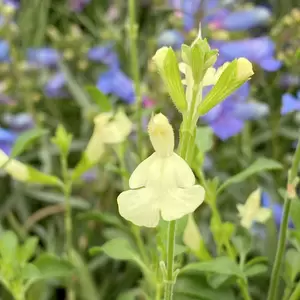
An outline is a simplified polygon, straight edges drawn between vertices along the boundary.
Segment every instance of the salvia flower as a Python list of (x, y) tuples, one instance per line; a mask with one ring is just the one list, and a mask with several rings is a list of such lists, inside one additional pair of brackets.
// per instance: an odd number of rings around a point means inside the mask
[(17, 134), (11, 131), (12, 130), (5, 129), (0, 127), (0, 148), (5, 154), (9, 155), (11, 151), (13, 145), (17, 138)]
[(221, 56), (226, 60), (232, 60), (237, 57), (242, 56), (246, 58), (250, 61), (260, 65), (262, 69), (272, 72), (278, 70), (281, 66), (282, 63), (278, 60), (274, 58), (275, 50), (275, 45), (273, 41), (268, 37), (264, 36), (265, 37), (252, 38), (240, 40), (224, 42), (224, 43), (220, 45), (219, 51)]
[(88, 51), (88, 57), (91, 61), (100, 62), (110, 66), (111, 67), (117, 67), (119, 66), (119, 62), (117, 54), (113, 51), (113, 44), (108, 44), (103, 46), (99, 45), (92, 48)]
[(230, 31), (237, 31), (248, 30), (255, 27), (264, 25), (269, 22), (271, 18), (271, 14), (270, 10), (265, 7), (261, 6), (258, 6), (251, 8), (228, 13), (220, 20), (220, 18), (209, 24), (209, 26), (215, 29), (222, 29)]
[(9, 113), (4, 114), (3, 118), (3, 122), (11, 129), (15, 131), (13, 132), (22, 132), (22, 131), (30, 129), (34, 127), (34, 121), (31, 115), (27, 113), (23, 112), (24, 113), (19, 113), (14, 115)]
[(56, 66), (60, 58), (60, 56), (56, 49), (50, 48), (31, 48), (27, 50), (27, 58), (30, 63), (36, 64), (42, 66)]
[(281, 113), (283, 115), (293, 112), (298, 111), (300, 111), (300, 89), (295, 96), (289, 93), (287, 93), (283, 94), (282, 98), (282, 102)]
[[(272, 213), (276, 226), (279, 228), (281, 224), (281, 221), (283, 213), (283, 207), (281, 204), (277, 203), (273, 203), (271, 199), (270, 194), (266, 192), (262, 192), (261, 197), (261, 203), (262, 207), (270, 209), (272, 212)], [(289, 219), (289, 223), (288, 224), (289, 228), (293, 228), (294, 227), (293, 223), (291, 219)]]
[(82, 11), (84, 8), (91, 0), (69, 0), (69, 6), (71, 11), (78, 12)]
[(250, 230), (254, 222), (263, 223), (265, 223), (271, 216), (271, 211), (269, 208), (261, 207), (260, 202), (261, 194), (261, 190), (257, 189), (249, 195), (248, 199), (247, 199), (245, 204), (238, 204), (237, 207), (241, 221), (240, 221), (242, 226)]
[(130, 190), (121, 193), (117, 199), (120, 215), (126, 219), (139, 226), (154, 227), (158, 225), (161, 216), (163, 220), (169, 221), (179, 219), (185, 215), (193, 212), (204, 200), (205, 190), (199, 185), (195, 185), (195, 178), (193, 172), (185, 161), (174, 152), (174, 134), (173, 129), (168, 120), (163, 114), (157, 114), (149, 122), (148, 130), (151, 142), (155, 151), (152, 155), (142, 162), (134, 171), (129, 180), (129, 184)]
[(55, 74), (49, 79), (44, 88), (45, 95), (50, 98), (62, 98), (68, 96), (68, 93), (65, 88), (66, 82), (65, 76), (63, 72), (58, 72)]
[(171, 30), (166, 30), (164, 31), (158, 36), (157, 43), (159, 47), (168, 46), (169, 46), (175, 49), (180, 49), (181, 46), (184, 42), (184, 37), (182, 33), (177, 30), (173, 30), (169, 29)]
[(116, 96), (125, 102), (129, 104), (133, 103), (135, 100), (135, 95), (133, 81), (124, 73), (123, 73), (121, 69), (117, 68), (112, 68), (107, 71), (101, 74), (98, 79), (97, 83), (97, 87), (105, 94), (111, 94)]
[(8, 62), (10, 58), (9, 53), (10, 49), (9, 51), (9, 44), (6, 42), (8, 41), (0, 40), (0, 62)]

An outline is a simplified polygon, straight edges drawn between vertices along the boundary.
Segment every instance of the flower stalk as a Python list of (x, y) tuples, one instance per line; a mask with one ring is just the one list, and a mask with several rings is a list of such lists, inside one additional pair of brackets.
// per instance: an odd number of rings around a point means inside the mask
[(285, 195), (283, 212), (280, 229), (279, 236), (275, 258), (271, 276), (269, 289), (268, 296), (267, 300), (275, 300), (277, 296), (278, 280), (279, 282), (281, 264), (284, 253), (289, 220), (289, 213), (293, 199), (296, 197), (296, 192), (295, 192), (297, 184), (297, 178), (298, 168), (300, 160), (300, 139), (299, 137), (296, 150), (293, 159), (291, 168), (288, 176), (287, 191)]

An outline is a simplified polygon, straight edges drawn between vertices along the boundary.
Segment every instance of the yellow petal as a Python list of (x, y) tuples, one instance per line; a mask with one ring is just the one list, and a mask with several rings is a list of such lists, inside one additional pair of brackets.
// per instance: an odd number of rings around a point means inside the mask
[(242, 57), (237, 60), (237, 79), (243, 81), (248, 80), (254, 73), (252, 67), (252, 63), (247, 59)]
[(190, 187), (194, 185), (195, 183), (195, 177), (192, 170), (191, 169), (185, 160), (175, 153), (173, 153), (173, 155), (169, 158), (168, 163), (170, 167), (172, 174), (173, 172), (172, 176), (175, 176), (176, 180), (176, 186), (181, 188)]
[(119, 210), (120, 215), (127, 220), (139, 226), (151, 227), (155, 227), (158, 225), (160, 217), (159, 209), (158, 205), (160, 200), (155, 190), (150, 189), (146, 188), (141, 188), (143, 189), (125, 191), (120, 194), (117, 199)]
[(163, 114), (159, 113), (152, 117), (149, 123), (148, 127), (148, 131), (151, 142), (153, 146), (153, 147), (159, 156), (166, 157), (172, 155), (174, 148), (174, 134), (173, 129), (168, 120)]
[(0, 167), (3, 167), (4, 170), (15, 179), (21, 181), (27, 181), (29, 178), (29, 172), (27, 166), (20, 162), (14, 159), (11, 159), (7, 164), (7, 162), (9, 158), (1, 149), (0, 152)]
[(261, 196), (261, 192), (259, 188), (258, 188), (249, 195), (246, 201), (245, 206), (245, 210), (249, 212), (255, 212), (260, 208)]
[(203, 187), (199, 185), (197, 185), (187, 188), (181, 188), (173, 189), (168, 191), (164, 194), (160, 196), (160, 206), (162, 218), (167, 221), (179, 219), (185, 215), (194, 212), (199, 205), (204, 201), (205, 192)]
[(262, 223), (264, 223), (271, 217), (272, 213), (270, 209), (266, 208), (260, 208), (257, 213), (255, 217), (255, 221)]
[(152, 155), (139, 164), (135, 170), (133, 172), (129, 180), (129, 186), (131, 189), (142, 188), (140, 187), (145, 187), (146, 184), (149, 176), (149, 169), (150, 167), (157, 158), (157, 154), (155, 153), (154, 153)]
[(211, 67), (212, 68), (208, 68), (203, 78), (203, 87), (205, 86), (214, 85), (216, 82), (217, 81), (215, 76), (216, 74), (216, 69)]

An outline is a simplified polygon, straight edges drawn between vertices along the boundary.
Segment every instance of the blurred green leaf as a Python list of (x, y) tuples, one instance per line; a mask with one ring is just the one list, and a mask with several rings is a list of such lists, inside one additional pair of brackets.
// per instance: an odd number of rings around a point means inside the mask
[(123, 238), (116, 238), (107, 242), (102, 246), (100, 247), (94, 247), (89, 250), (90, 254), (93, 255), (103, 252), (110, 257), (117, 260), (131, 260), (135, 261), (140, 260), (138, 253), (135, 251), (127, 240)]
[(85, 89), (90, 97), (98, 106), (101, 112), (108, 112), (113, 110), (112, 104), (109, 100), (107, 96), (102, 93), (97, 87), (93, 86), (87, 86)]
[(234, 291), (229, 287), (223, 287), (214, 289), (207, 284), (205, 276), (188, 275), (179, 275), (177, 279), (176, 284), (174, 290), (174, 300), (214, 300), (218, 299), (235, 300)]
[(287, 276), (291, 283), (293, 283), (300, 272), (300, 253), (295, 249), (290, 249), (286, 252), (285, 261), (285, 268), (284, 272), (285, 276)]
[(20, 246), (18, 253), (18, 255), (20, 263), (24, 263), (28, 261), (34, 254), (36, 250), (38, 242), (38, 238), (36, 237), (29, 237), (22, 246)]
[(120, 228), (124, 229), (125, 227), (120, 218), (119, 218), (115, 215), (111, 214), (107, 212), (101, 212), (97, 210), (93, 211), (89, 211), (85, 213), (80, 214), (79, 217), (82, 220), (88, 221), (87, 220), (97, 221)]
[(19, 135), (12, 149), (11, 156), (13, 159), (21, 154), (31, 145), (40, 137), (48, 133), (48, 130), (37, 128), (33, 128), (35, 129), (31, 129)]
[(41, 277), (41, 273), (37, 267), (33, 264), (29, 263), (30, 264), (26, 264), (22, 271), (22, 279), (26, 280), (30, 280), (34, 281), (40, 278)]
[(67, 277), (71, 276), (74, 272), (75, 268), (74, 267), (71, 263), (66, 260), (64, 260), (55, 256), (51, 254), (46, 253), (41, 255), (34, 261), (34, 265), (36, 266), (40, 273), (40, 275), (38, 279), (49, 279), (59, 277)]
[(211, 150), (213, 145), (213, 139), (214, 137), (213, 132), (211, 128), (207, 126), (203, 126), (201, 127), (197, 127), (196, 132), (196, 140), (195, 138), (196, 145), (199, 151), (200, 151), (203, 153), (207, 152)]
[(269, 170), (275, 170), (282, 169), (282, 165), (278, 162), (273, 160), (262, 157), (263, 158), (258, 158), (256, 161), (243, 171), (231, 177), (227, 180), (219, 187), (218, 192), (219, 193), (232, 184), (238, 183), (257, 173)]
[(300, 204), (299, 199), (292, 199), (291, 207), (290, 212), (291, 218), (296, 229), (298, 232), (300, 229)]
[(243, 228), (239, 228), (235, 236), (232, 237), (232, 241), (236, 249), (240, 255), (245, 257), (251, 249), (252, 247), (252, 237), (249, 232), (249, 231)]
[(0, 237), (0, 254), (3, 261), (8, 262), (16, 259), (16, 254), (18, 250), (19, 244), (18, 239), (16, 235), (13, 231), (5, 231)]
[(181, 269), (181, 273), (209, 272), (218, 274), (234, 276), (242, 279), (246, 279), (242, 271), (236, 262), (231, 259), (232, 258), (226, 257), (218, 257), (213, 260), (210, 261), (193, 263), (189, 264)]
[(246, 266), (244, 270), (245, 275), (247, 278), (252, 277), (266, 273), (268, 270), (268, 266), (264, 264), (256, 264), (248, 267)]

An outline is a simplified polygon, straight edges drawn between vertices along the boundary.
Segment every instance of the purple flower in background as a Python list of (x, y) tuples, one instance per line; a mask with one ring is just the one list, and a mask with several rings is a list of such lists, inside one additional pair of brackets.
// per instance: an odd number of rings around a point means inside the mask
[(69, 7), (71, 11), (78, 12), (82, 11), (83, 9), (91, 0), (69, 0)]
[(4, 3), (12, 6), (15, 8), (19, 8), (20, 6), (20, 0), (4, 0)]
[(172, 47), (175, 49), (180, 49), (181, 46), (184, 42), (184, 37), (182, 33), (177, 30), (173, 30), (169, 29), (171, 30), (166, 30), (164, 31), (158, 36), (157, 43), (159, 47), (168, 46)]
[(282, 99), (281, 115), (284, 115), (292, 112), (299, 111), (300, 111), (300, 89), (295, 97), (292, 94), (288, 93), (283, 94)]
[(274, 58), (275, 46), (272, 40), (269, 37), (265, 36), (263, 37), (253, 38), (234, 41), (225, 42), (221, 44), (219, 50), (222, 57), (226, 60), (232, 60), (238, 57), (244, 57), (253, 62), (261, 66), (264, 70), (272, 72), (278, 70), (281, 66), (281, 62)]
[(237, 11), (225, 14), (223, 18), (219, 18), (210, 23), (210, 27), (217, 29), (224, 29), (230, 31), (234, 31), (247, 30), (259, 26), (263, 25), (269, 22), (271, 18), (271, 12), (266, 7), (260, 6), (256, 6), (256, 7), (249, 9)]
[(101, 74), (99, 78), (97, 83), (97, 87), (105, 94), (112, 94), (129, 104), (133, 103), (135, 100), (134, 86), (132, 80), (118, 68), (111, 68), (111, 69)]
[[(283, 213), (283, 206), (278, 203), (272, 203), (270, 195), (266, 192), (263, 192), (261, 196), (261, 203), (262, 207), (269, 208), (272, 210), (273, 217), (277, 227), (280, 227), (282, 215)], [(290, 219), (288, 224), (289, 228), (293, 228), (294, 226), (292, 220)]]
[(258, 119), (268, 114), (269, 113), (269, 109), (267, 105), (256, 102), (250, 102), (246, 101), (249, 95), (249, 84), (245, 83), (233, 94), (202, 117), (205, 122), (208, 123), (214, 132), (221, 140), (225, 140), (239, 133), (243, 129), (245, 121)]
[(9, 45), (6, 41), (2, 40), (0, 40), (0, 62), (5, 62), (9, 61)]
[(48, 80), (44, 89), (45, 95), (50, 98), (60, 98), (67, 97), (68, 95), (67, 91), (65, 89), (65, 85), (66, 81), (65, 76), (63, 72), (58, 72)]
[(43, 66), (56, 66), (60, 58), (60, 56), (56, 49), (49, 48), (31, 48), (27, 50), (27, 58), (29, 62)]
[(113, 46), (112, 44), (107, 44), (109, 45), (102, 46), (98, 46), (91, 48), (88, 52), (88, 58), (92, 61), (100, 62), (110, 66), (113, 67), (117, 67), (119, 66), (119, 62), (117, 54), (112, 50)]
[(22, 132), (22, 131), (30, 129), (34, 127), (34, 122), (32, 117), (30, 114), (23, 112), (24, 113), (19, 113), (15, 115), (8, 113), (4, 114), (3, 118), (3, 122), (11, 129), (15, 131), (13, 132)]
[(0, 149), (6, 153), (8, 155), (10, 155), (11, 150), (14, 143), (17, 137), (17, 134), (11, 131), (0, 127)]
[(300, 86), (300, 76), (295, 75), (291, 74), (282, 74), (280, 78), (280, 83), (279, 81), (280, 86), (287, 88), (289, 87)]

